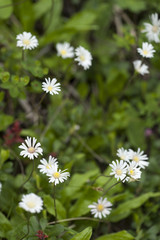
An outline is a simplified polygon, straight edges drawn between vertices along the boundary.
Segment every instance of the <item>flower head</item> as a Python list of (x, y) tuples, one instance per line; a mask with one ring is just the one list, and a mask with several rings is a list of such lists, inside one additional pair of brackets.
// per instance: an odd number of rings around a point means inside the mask
[(37, 47), (38, 45), (38, 41), (36, 37), (35, 36), (31, 36), (33, 35), (29, 32), (24, 32), (21, 34), (17, 35), (16, 40), (17, 38), (17, 47), (22, 47), (24, 51), (26, 49), (27, 49), (31, 50)]
[(128, 161), (129, 159), (129, 155), (128, 151), (123, 148), (119, 148), (117, 151), (117, 155), (121, 160)]
[(47, 162), (45, 158), (44, 160), (44, 158), (39, 161), (43, 164), (39, 164), (38, 167), (43, 174), (48, 173), (49, 170), (53, 168), (54, 168), (55, 165), (57, 165), (57, 159), (51, 156), (49, 156), (49, 161)]
[(137, 166), (141, 167), (139, 168), (144, 168), (148, 166), (149, 165), (148, 158), (146, 154), (145, 155), (143, 150), (142, 152), (139, 147), (137, 151), (138, 152), (136, 152), (131, 149), (129, 149), (130, 159), (135, 162), (136, 162)]
[(135, 60), (133, 63), (136, 73), (137, 72), (142, 75), (147, 74), (149, 73), (148, 68), (149, 67), (145, 64), (142, 64), (142, 61), (140, 60)]
[(137, 180), (141, 178), (141, 172), (139, 167), (136, 162), (132, 162), (134, 161), (130, 162), (130, 163), (127, 168), (127, 172), (130, 177), (129, 180), (132, 181), (132, 179), (135, 180)]
[(70, 43), (66, 42), (62, 43), (60, 43), (56, 44), (57, 54), (59, 56), (60, 56), (65, 59), (66, 58), (73, 58), (74, 56), (74, 49), (71, 45), (70, 47)]
[(41, 211), (43, 208), (43, 202), (41, 198), (42, 197), (40, 197), (33, 193), (28, 194), (24, 195), (23, 195), (20, 203), (19, 204), (20, 207), (29, 212), (33, 213), (37, 213), (41, 212)]
[(99, 198), (97, 203), (95, 202), (91, 205), (88, 206), (88, 208), (91, 208), (91, 212), (94, 216), (96, 219), (97, 217), (101, 219), (102, 217), (106, 217), (106, 215), (109, 215), (111, 210), (111, 206), (112, 206), (111, 202), (108, 201), (107, 198), (104, 198), (104, 200), (101, 196), (101, 198)]
[(158, 19), (158, 15), (156, 12), (155, 14), (151, 14), (150, 18), (151, 20), (151, 24), (149, 23), (144, 23), (145, 27), (146, 28), (142, 30), (142, 32), (146, 33), (146, 35), (149, 41), (155, 41), (156, 43), (160, 42), (159, 36), (160, 32), (160, 20)]
[(144, 57), (148, 58), (152, 58), (153, 56), (153, 54), (155, 51), (152, 44), (150, 44), (147, 42), (143, 42), (142, 44), (142, 48), (139, 48), (137, 49), (138, 53)]
[(36, 236), (40, 239), (45, 240), (43, 239), (48, 238), (48, 235), (44, 234), (45, 233), (41, 230), (37, 231), (37, 232)]
[(25, 143), (23, 143), (18, 147), (21, 149), (23, 149), (20, 153), (21, 156), (30, 158), (31, 159), (37, 158), (40, 153), (42, 156), (43, 150), (41, 147), (41, 144), (39, 142), (37, 143), (36, 144), (37, 140), (34, 136), (33, 139), (31, 137), (27, 137), (27, 140), (26, 138)]
[(119, 179), (124, 181), (126, 176), (127, 170), (127, 163), (125, 161), (121, 160), (120, 161), (116, 160), (117, 161), (112, 161), (112, 164), (109, 164), (112, 169), (112, 173), (111, 171), (110, 175), (114, 175), (117, 180), (119, 180)]
[(45, 80), (47, 82), (42, 82), (42, 90), (44, 90), (47, 94), (48, 92), (52, 95), (55, 94), (59, 94), (59, 91), (61, 91), (60, 87), (60, 83), (56, 83), (57, 81), (56, 77), (55, 79), (54, 77), (52, 80), (49, 78), (47, 79), (46, 77)]
[(70, 178), (70, 174), (69, 172), (65, 172), (65, 170), (63, 170), (63, 171), (59, 169), (58, 171), (58, 165), (54, 164), (56, 165), (52, 166), (52, 168), (48, 170), (47, 176), (49, 177), (49, 182), (53, 182), (55, 185), (60, 183), (64, 182), (65, 179), (66, 181), (69, 176)]
[(90, 52), (81, 46), (79, 46), (79, 47), (75, 49), (75, 54), (76, 56), (75, 61), (79, 62), (78, 63), (78, 65), (84, 66), (83, 67), (85, 70), (89, 68), (92, 64), (92, 56)]

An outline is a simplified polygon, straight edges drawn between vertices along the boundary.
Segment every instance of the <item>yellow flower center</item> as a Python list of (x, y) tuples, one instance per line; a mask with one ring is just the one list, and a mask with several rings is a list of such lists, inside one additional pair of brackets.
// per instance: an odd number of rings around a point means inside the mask
[(143, 54), (146, 55), (148, 54), (148, 51), (147, 50), (143, 50)]
[(158, 26), (153, 26), (152, 29), (152, 30), (155, 34), (158, 30)]
[(34, 153), (35, 152), (35, 148), (33, 147), (29, 147), (28, 150), (29, 153)]
[(122, 155), (119, 157), (123, 160), (125, 160), (125, 156), (123, 155)]
[(54, 174), (53, 172), (53, 177), (57, 179), (60, 177), (60, 173), (59, 172), (55, 172)]
[(62, 55), (66, 55), (67, 51), (65, 50), (61, 50), (61, 53)]
[(134, 156), (133, 159), (135, 162), (139, 162), (139, 160), (138, 156)]
[(130, 170), (130, 175), (134, 175), (134, 171), (132, 170)]
[(24, 45), (29, 45), (30, 44), (30, 40), (26, 39), (24, 39), (23, 42)]
[(52, 91), (53, 87), (52, 86), (48, 86), (47, 89), (50, 91)]
[(34, 208), (36, 204), (34, 203), (36, 202), (29, 201), (25, 204), (30, 208)]
[(85, 59), (84, 55), (81, 55), (80, 58), (81, 61), (85, 61)]
[(49, 165), (48, 163), (46, 166), (47, 169), (50, 169), (51, 167), (50, 163)]
[(100, 212), (102, 212), (104, 210), (104, 206), (102, 204), (98, 204), (97, 206), (97, 210)]
[(121, 175), (122, 174), (122, 170), (121, 169), (117, 169), (116, 171), (117, 175)]

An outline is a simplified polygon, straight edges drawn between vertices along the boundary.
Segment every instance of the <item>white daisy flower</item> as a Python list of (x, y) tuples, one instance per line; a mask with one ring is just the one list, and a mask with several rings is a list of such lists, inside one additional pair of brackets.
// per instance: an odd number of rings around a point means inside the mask
[(135, 60), (133, 63), (136, 73), (137, 72), (142, 75), (147, 74), (149, 73), (148, 68), (149, 67), (145, 64), (142, 64), (142, 61), (140, 60)]
[(78, 63), (78, 65), (84, 66), (83, 67), (85, 70), (89, 68), (92, 64), (92, 56), (90, 52), (81, 46), (79, 46), (79, 47), (75, 49), (75, 54), (76, 56), (75, 61), (79, 62)]
[(149, 42), (143, 42), (142, 44), (142, 48), (137, 48), (138, 53), (144, 57), (148, 58), (152, 58), (153, 57), (153, 53), (155, 52), (153, 45), (148, 43)]
[(112, 161), (112, 162), (113, 163), (108, 165), (112, 168), (112, 173), (111, 171), (110, 175), (114, 175), (114, 176), (118, 181), (119, 179), (125, 181), (126, 173), (127, 173), (127, 169), (126, 166), (127, 168), (127, 163), (122, 160), (118, 161), (117, 159), (116, 161)]
[(39, 154), (41, 154), (42, 156), (43, 150), (41, 147), (41, 144), (39, 142), (37, 143), (36, 144), (37, 140), (34, 136), (33, 139), (31, 137), (27, 137), (27, 140), (26, 138), (25, 143), (22, 143), (19, 147), (20, 149), (24, 149), (20, 152), (20, 155), (24, 157), (28, 157), (28, 158), (33, 160), (33, 159), (38, 157)]
[(58, 165), (57, 161), (58, 160), (50, 155), (49, 157), (49, 161), (47, 162), (45, 158), (44, 160), (44, 158), (39, 161), (43, 164), (39, 164), (38, 167), (43, 174), (48, 173), (48, 170), (55, 166), (56, 165)]
[(129, 176), (130, 176), (129, 180), (131, 181), (140, 179), (141, 177), (141, 173), (140, 169), (137, 164), (137, 163), (132, 161), (128, 166), (127, 171)]
[(19, 202), (19, 207), (20, 207), (29, 212), (33, 213), (37, 213), (41, 212), (41, 211), (43, 208), (43, 202), (41, 198), (42, 197), (40, 197), (33, 193), (31, 193), (29, 194), (23, 195), (20, 204)]
[(0, 193), (2, 190), (2, 183), (0, 181)]
[(57, 51), (57, 55), (62, 57), (63, 59), (68, 58), (73, 58), (74, 56), (74, 49), (71, 45), (70, 47), (70, 43), (66, 42), (62, 43), (57, 43), (56, 46)]
[(119, 148), (117, 151), (117, 155), (121, 160), (128, 161), (129, 159), (129, 155), (128, 151), (123, 148)]
[(69, 172), (65, 172), (65, 170), (63, 170), (63, 171), (59, 169), (58, 171), (58, 165), (54, 165), (54, 168), (52, 165), (52, 168), (48, 170), (47, 176), (49, 176), (49, 182), (53, 182), (55, 185), (60, 183), (64, 182), (65, 179), (66, 181), (69, 176), (70, 178), (70, 174)]
[(142, 154), (145, 152), (143, 151), (141, 151), (139, 147), (137, 152), (136, 152), (131, 149), (129, 149), (130, 159), (135, 162), (137, 163), (137, 164), (140, 168), (144, 168), (148, 166), (149, 165), (148, 158), (146, 154)]
[(146, 33), (146, 37), (147, 37), (149, 41), (155, 41), (156, 43), (160, 42), (159, 36), (160, 32), (160, 20), (158, 19), (158, 15), (156, 12), (154, 15), (153, 13), (150, 17), (151, 21), (151, 25), (150, 23), (144, 23), (145, 27), (144, 31), (143, 29), (142, 32)]
[(22, 47), (24, 51), (26, 49), (27, 49), (31, 50), (37, 47), (38, 45), (38, 41), (36, 37), (35, 36), (31, 36), (33, 35), (29, 32), (24, 32), (21, 34), (17, 35), (16, 40), (17, 38), (17, 47)]
[(47, 79), (46, 77), (45, 80), (47, 82), (42, 82), (42, 90), (44, 90), (47, 94), (48, 92), (52, 95), (55, 94), (59, 94), (59, 91), (61, 91), (60, 87), (60, 83), (56, 83), (57, 81), (56, 77), (55, 79), (54, 77), (52, 80), (49, 78)]
[(109, 215), (111, 211), (111, 206), (112, 206), (111, 202), (108, 201), (107, 198), (105, 198), (103, 199), (102, 197), (98, 199), (98, 203), (94, 202), (93, 204), (88, 206), (88, 208), (91, 208), (91, 214), (93, 214), (96, 219), (97, 217), (101, 219), (102, 217), (106, 217), (106, 215)]

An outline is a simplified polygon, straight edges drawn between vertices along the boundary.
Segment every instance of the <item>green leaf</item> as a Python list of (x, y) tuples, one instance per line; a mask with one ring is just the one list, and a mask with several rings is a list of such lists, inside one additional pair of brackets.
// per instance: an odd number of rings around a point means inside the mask
[[(0, 0), (0, 17), (1, 19), (5, 19), (9, 18), (12, 13), (13, 9), (12, 2), (12, 0), (7, 0), (3, 1), (5, 0)], [(9, 6), (2, 8), (4, 5), (9, 5)]]
[(9, 157), (9, 150), (1, 149), (0, 154), (0, 168), (1, 168), (3, 164)]
[(12, 227), (10, 223), (6, 217), (5, 218), (5, 214), (4, 216), (0, 211), (0, 235), (1, 237), (5, 237), (5, 234), (12, 229)]
[(8, 82), (10, 77), (10, 73), (8, 72), (3, 72), (1, 73), (0, 74), (0, 79), (1, 79), (3, 83)]
[[(43, 199), (44, 199), (44, 204), (46, 208), (49, 213), (55, 216), (54, 201), (54, 199), (49, 195), (45, 195)], [(64, 207), (59, 200), (56, 200), (57, 216), (58, 219), (62, 219), (66, 218), (66, 211)]]
[(115, 3), (124, 9), (128, 9), (136, 13), (140, 12), (141, 11), (145, 10), (146, 6), (146, 2), (143, 0), (137, 0), (139, 1), (131, 0), (124, 1), (118, 0), (115, 1), (118, 3)]
[(125, 202), (121, 204), (114, 210), (113, 209), (109, 217), (109, 219), (110, 221), (115, 222), (119, 221), (129, 216), (132, 212), (132, 210), (138, 208), (142, 205), (150, 198), (154, 197), (158, 197), (160, 196), (160, 192), (155, 193), (151, 192), (144, 194), (141, 196)]
[(121, 232), (110, 234), (105, 235), (98, 238), (95, 240), (130, 240), (135, 239), (134, 237), (127, 232), (125, 231), (121, 231)]
[(90, 240), (90, 239), (92, 235), (92, 229), (93, 228), (89, 227), (87, 228), (81, 232), (75, 235), (71, 240)]
[(13, 121), (13, 117), (9, 115), (3, 114), (1, 114), (0, 117), (0, 131), (5, 130)]

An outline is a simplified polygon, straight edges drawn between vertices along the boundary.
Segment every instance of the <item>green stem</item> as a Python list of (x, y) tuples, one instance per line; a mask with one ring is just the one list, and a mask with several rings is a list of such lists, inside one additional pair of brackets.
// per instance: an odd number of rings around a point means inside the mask
[(56, 187), (54, 183), (54, 197), (53, 195), (54, 199), (54, 203), (55, 217), (55, 224), (57, 221), (57, 215), (56, 202)]
[(50, 224), (48, 225), (59, 223), (72, 221), (76, 221), (87, 220), (99, 222), (107, 222), (99, 219), (96, 219), (88, 217), (78, 217), (76, 218), (71, 218), (55, 221), (47, 223)]
[(32, 176), (34, 169), (34, 159), (33, 162), (32, 170), (28, 178), (27, 179), (20, 187), (21, 188), (29, 181)]
[(27, 237), (29, 233), (29, 229), (30, 231), (29, 226), (29, 221), (30, 217), (27, 217), (27, 233), (20, 239), (18, 240), (21, 240)]

